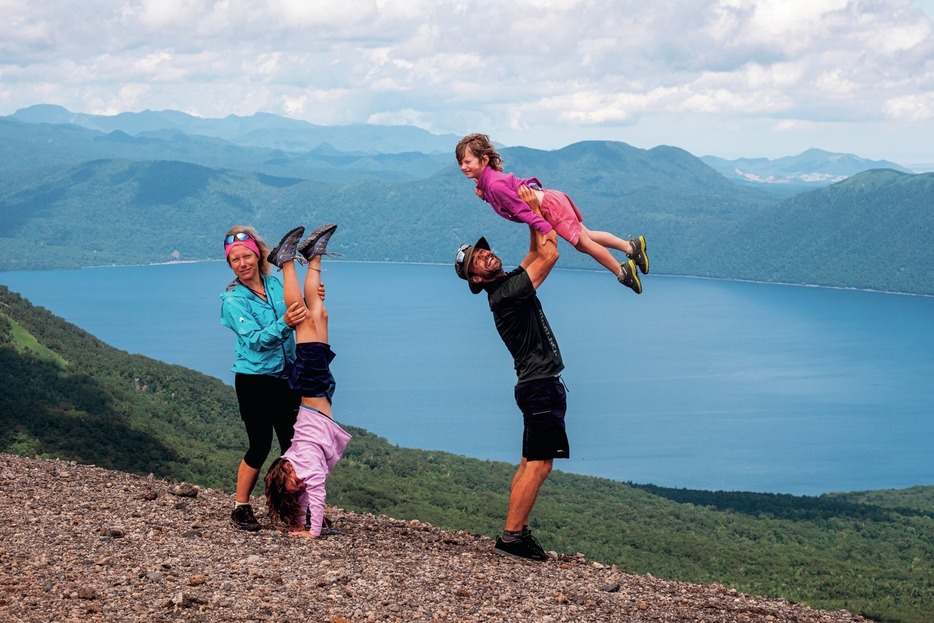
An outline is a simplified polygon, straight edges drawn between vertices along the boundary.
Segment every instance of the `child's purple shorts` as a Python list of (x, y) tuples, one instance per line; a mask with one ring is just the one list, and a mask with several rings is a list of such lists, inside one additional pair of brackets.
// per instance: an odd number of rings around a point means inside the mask
[(582, 229), (583, 217), (571, 199), (561, 191), (546, 189), (541, 205), (542, 216), (554, 228), (558, 235), (574, 246), (578, 243)]

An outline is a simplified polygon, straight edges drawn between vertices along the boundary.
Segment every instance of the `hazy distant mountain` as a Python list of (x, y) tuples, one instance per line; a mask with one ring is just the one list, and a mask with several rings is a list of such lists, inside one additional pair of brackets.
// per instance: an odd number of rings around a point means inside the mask
[(338, 126), (321, 126), (302, 121), (267, 113), (257, 113), (248, 117), (230, 115), (222, 119), (202, 118), (171, 110), (158, 111), (128, 112), (110, 116), (73, 113), (62, 107), (53, 105), (35, 105), (15, 112), (11, 117), (27, 123), (68, 124), (107, 133), (119, 130), (134, 137), (171, 131), (194, 135), (218, 138), (241, 146), (266, 148), (294, 152), (305, 152), (327, 145), (343, 152), (353, 152), (389, 154), (416, 152), (428, 154), (448, 154), (453, 160), (453, 149), (460, 137), (453, 135), (437, 135), (412, 126), (381, 126), (365, 124)]
[(874, 169), (890, 169), (906, 173), (913, 173), (908, 169), (888, 161), (872, 161), (850, 154), (833, 153), (817, 149), (810, 149), (796, 156), (783, 157), (773, 160), (765, 158), (745, 158), (734, 160), (728, 160), (713, 156), (705, 156), (700, 159), (732, 181), (756, 184), (775, 184), (817, 187), (835, 183), (862, 172)]
[[(327, 143), (310, 150), (292, 152), (269, 148), (235, 144), (224, 139), (167, 129), (132, 135), (122, 130), (103, 131), (65, 123), (27, 123), (14, 117), (0, 117), (0, 170), (23, 170), (52, 166), (70, 166), (96, 159), (121, 159), (141, 161), (174, 160), (215, 168), (253, 171), (270, 175), (342, 183), (363, 180), (401, 181), (423, 179), (454, 163), (453, 153), (429, 154), (419, 152), (385, 153), (340, 152)], [(41, 118), (58, 119), (54, 114)], [(34, 118), (38, 115), (25, 115)]]

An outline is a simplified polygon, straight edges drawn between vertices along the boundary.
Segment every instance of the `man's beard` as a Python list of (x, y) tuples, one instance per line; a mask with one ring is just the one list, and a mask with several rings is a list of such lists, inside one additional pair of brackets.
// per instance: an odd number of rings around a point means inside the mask
[(484, 262), (475, 273), (476, 274), (485, 280), (494, 278), (502, 271), (502, 263), (497, 256), (490, 256), (490, 260), (488, 262)]

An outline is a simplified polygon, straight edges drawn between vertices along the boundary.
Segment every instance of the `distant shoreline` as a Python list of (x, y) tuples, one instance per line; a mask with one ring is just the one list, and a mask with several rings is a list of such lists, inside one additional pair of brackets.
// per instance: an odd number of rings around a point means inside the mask
[[(781, 282), (771, 282), (737, 278), (721, 277), (711, 277), (692, 275), (670, 275), (653, 273), (653, 278), (680, 278), (782, 286), (826, 289), (894, 295), (911, 296), (931, 298), (934, 294), (917, 293), (837, 286), (803, 283)], [(104, 265), (70, 268), (45, 269), (38, 271), (25, 270), (19, 271), (0, 271), (0, 275), (7, 273), (46, 272), (72, 270), (143, 267), (152, 266), (162, 266), (221, 262), (225, 260), (213, 259), (195, 259), (191, 260), (177, 260), (162, 262), (155, 262), (144, 264)], [(438, 262), (414, 262), (333, 259), (329, 261), (356, 264), (400, 265), (413, 266), (445, 266), (446, 264)], [(598, 273), (602, 271), (582, 268), (569, 268), (559, 267), (555, 270), (566, 271)]]

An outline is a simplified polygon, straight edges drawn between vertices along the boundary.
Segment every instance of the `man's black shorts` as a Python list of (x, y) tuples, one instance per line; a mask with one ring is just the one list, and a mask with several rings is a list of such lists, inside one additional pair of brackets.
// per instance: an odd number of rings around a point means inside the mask
[(321, 342), (296, 343), (296, 358), (290, 375), (289, 384), (292, 389), (299, 392), (304, 397), (326, 397), (330, 403), (336, 386), (334, 378), (330, 371), (329, 366), (335, 355), (328, 344)]
[(516, 402), (523, 414), (524, 424), (522, 455), (526, 460), (544, 460), (560, 458), (569, 458), (569, 444), (565, 429), (565, 415), (567, 406), (565, 387), (559, 376), (543, 379), (536, 379), (515, 385), (515, 396)]

